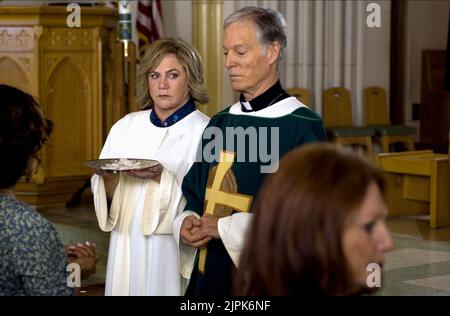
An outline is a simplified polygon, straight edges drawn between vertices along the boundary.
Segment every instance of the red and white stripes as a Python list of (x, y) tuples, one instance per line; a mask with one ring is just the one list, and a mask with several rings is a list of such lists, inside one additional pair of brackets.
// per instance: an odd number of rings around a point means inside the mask
[(138, 5), (136, 24), (136, 28), (138, 32), (139, 44), (139, 50), (142, 57), (149, 44), (158, 39), (163, 37), (162, 14), (161, 7), (161, 0), (139, 0)]

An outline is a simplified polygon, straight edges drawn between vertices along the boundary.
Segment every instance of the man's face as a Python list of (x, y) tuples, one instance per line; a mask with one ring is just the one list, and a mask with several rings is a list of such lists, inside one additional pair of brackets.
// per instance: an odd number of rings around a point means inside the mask
[(242, 92), (248, 100), (260, 95), (274, 84), (277, 78), (276, 63), (279, 51), (275, 45), (263, 45), (257, 40), (255, 24), (249, 19), (242, 19), (234, 22), (227, 27), (224, 31), (224, 44), (225, 66), (227, 69), (233, 91)]

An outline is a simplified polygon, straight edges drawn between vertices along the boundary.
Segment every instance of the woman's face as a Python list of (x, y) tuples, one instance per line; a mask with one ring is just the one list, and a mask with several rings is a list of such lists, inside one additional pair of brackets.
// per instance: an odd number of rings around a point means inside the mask
[(174, 54), (169, 54), (163, 58), (159, 65), (154, 69), (149, 71), (148, 80), (150, 95), (154, 103), (154, 109), (160, 120), (164, 121), (169, 116), (186, 103), (189, 99), (189, 91), (187, 79), (187, 73)]
[(378, 186), (375, 182), (372, 182), (368, 188), (366, 195), (359, 209), (350, 217), (344, 230), (343, 239), (343, 247), (344, 255), (347, 261), (355, 289), (360, 289), (368, 287), (367, 279), (372, 280), (371, 274), (375, 271), (372, 266), (368, 268), (369, 264), (376, 263), (381, 268), (383, 264), (385, 252), (389, 251), (393, 249), (393, 242), (385, 222), (385, 218), (388, 210)]

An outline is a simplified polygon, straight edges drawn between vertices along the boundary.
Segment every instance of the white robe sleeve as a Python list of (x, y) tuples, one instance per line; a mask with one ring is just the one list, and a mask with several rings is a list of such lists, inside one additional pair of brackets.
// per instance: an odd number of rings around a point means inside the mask
[(159, 234), (172, 234), (173, 227), (172, 222), (177, 214), (179, 197), (176, 196), (181, 194), (181, 189), (177, 186), (175, 178), (165, 167), (161, 174), (160, 181), (159, 183), (152, 180), (148, 180), (148, 186), (146, 192), (143, 211), (143, 215), (141, 223), (141, 231), (144, 235)]
[(223, 243), (235, 266), (238, 266), (239, 258), (246, 239), (247, 231), (253, 217), (253, 214), (244, 212), (240, 212), (218, 219), (218, 229), (219, 235)]
[(119, 181), (115, 190), (113, 199), (111, 203), (111, 208), (108, 212), (108, 207), (105, 187), (103, 177), (98, 175), (94, 174), (91, 179), (91, 186), (93, 195), (95, 210), (99, 226), (102, 231), (109, 232), (114, 228), (117, 222), (119, 211), (119, 196), (122, 194), (115, 194), (121, 191), (122, 183), (121, 178)]
[[(106, 193), (103, 177), (95, 174), (91, 177), (91, 188), (93, 195), (95, 210), (100, 229), (107, 232), (111, 231), (116, 225), (119, 213), (118, 200), (115, 193), (118, 192), (119, 187), (123, 186), (120, 180), (119, 181), (113, 195), (113, 201), (115, 205), (114, 211), (108, 209)], [(120, 137), (116, 136), (117, 132), (118, 124), (115, 124), (110, 131), (100, 154), (100, 159), (112, 157), (115, 154), (112, 147), (113, 142), (120, 142)]]
[(184, 278), (189, 279), (193, 270), (195, 261), (195, 257), (197, 249), (190, 246), (186, 244), (181, 240), (180, 236), (181, 230), (181, 226), (185, 218), (190, 215), (194, 215), (195, 217), (200, 218), (200, 217), (197, 213), (190, 211), (185, 211), (176, 217), (173, 223), (173, 227), (174, 237), (179, 249), (180, 267), (180, 273)]

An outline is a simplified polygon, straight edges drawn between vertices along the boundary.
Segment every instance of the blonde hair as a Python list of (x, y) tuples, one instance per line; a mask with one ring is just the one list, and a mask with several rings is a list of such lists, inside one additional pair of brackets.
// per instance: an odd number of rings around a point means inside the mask
[(141, 61), (138, 74), (137, 89), (137, 93), (138, 103), (141, 109), (146, 108), (153, 108), (154, 103), (150, 95), (148, 83), (148, 73), (156, 68), (167, 55), (174, 54), (179, 62), (185, 70), (187, 75), (187, 80), (189, 92), (191, 97), (200, 104), (204, 104), (208, 102), (208, 97), (206, 89), (204, 85), (203, 70), (203, 66), (201, 58), (197, 50), (180, 38), (164, 38), (156, 41), (149, 47)]

